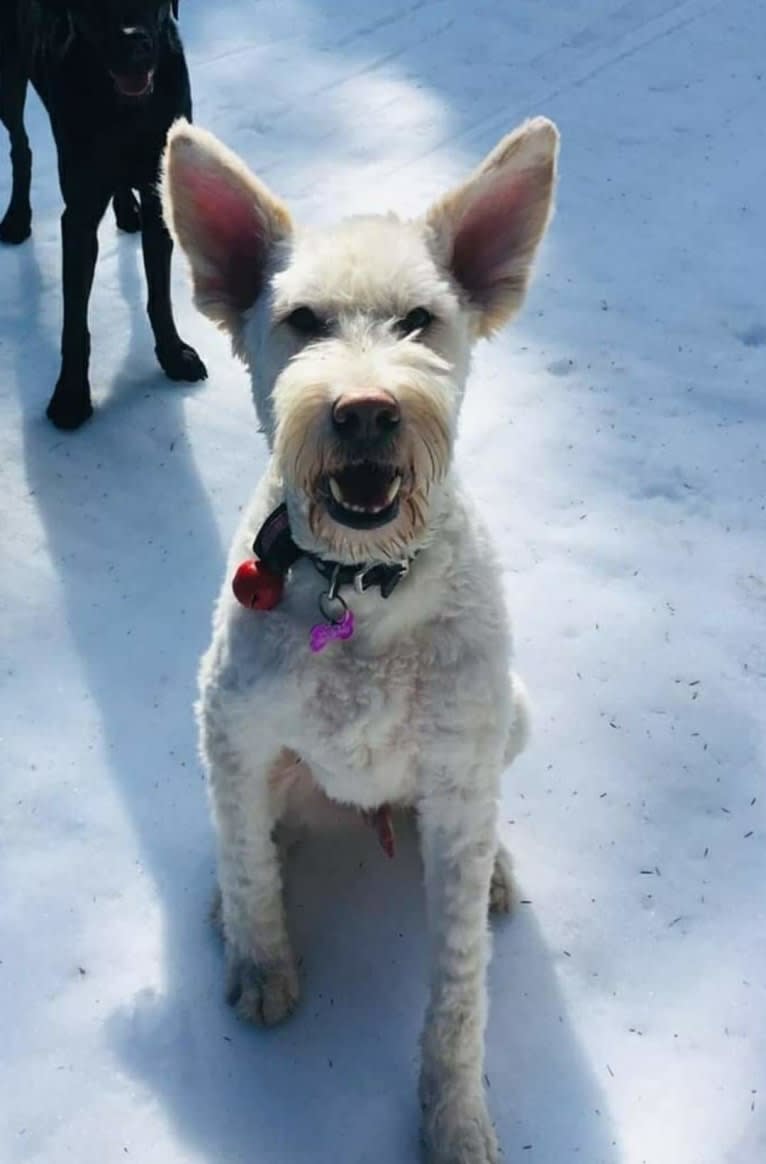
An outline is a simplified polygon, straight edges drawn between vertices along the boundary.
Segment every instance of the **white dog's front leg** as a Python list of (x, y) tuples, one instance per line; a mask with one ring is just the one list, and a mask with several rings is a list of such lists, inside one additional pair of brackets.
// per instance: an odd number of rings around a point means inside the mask
[(425, 872), (431, 946), (431, 992), (422, 1041), (421, 1099), (427, 1160), (433, 1164), (493, 1164), (498, 1158), (497, 1142), (484, 1099), (484, 1032), (486, 1020), (486, 971), (489, 949), (487, 902), (496, 849), (496, 804), (491, 796), (478, 805), (456, 793), (431, 796), (421, 803), (420, 825)]
[(279, 856), (273, 837), (275, 822), (268, 778), (278, 755), (278, 748), (265, 761), (266, 752), (259, 757), (246, 756), (233, 747), (224, 733), (207, 730), (204, 741), (218, 841), (218, 871), (221, 896), (221, 916), (227, 959), (227, 999), (241, 1017), (261, 1025), (272, 1025), (286, 1018), (293, 1010), (299, 997), (298, 979), (286, 927)]

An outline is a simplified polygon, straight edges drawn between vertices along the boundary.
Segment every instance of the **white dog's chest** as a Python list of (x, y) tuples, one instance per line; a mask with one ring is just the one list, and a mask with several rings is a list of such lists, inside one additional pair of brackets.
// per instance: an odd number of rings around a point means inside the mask
[(508, 661), (510, 646), (502, 604), (488, 584), (492, 572), (475, 571), (470, 563), (489, 557), (483, 547), (467, 550), (468, 565), (456, 567), (449, 543), (440, 552), (430, 548), (387, 600), (374, 590), (361, 595), (347, 587), (345, 597), (356, 619), (352, 638), (330, 642), (317, 654), (311, 648), (312, 628), (322, 621), (318, 599), (327, 583), (306, 560), (294, 567), (279, 605), (268, 612), (246, 612), (227, 594), (219, 614), (217, 641), (204, 664), (202, 680), (236, 693), (238, 731), (248, 754), (261, 755), (288, 748), (302, 757), (329, 798), (367, 809), (417, 798), (422, 784), (443, 769), (468, 767), (483, 750), (492, 751), (507, 734)]
[(301, 715), (293, 741), (296, 750), (309, 761), (316, 779), (332, 799), (372, 809), (385, 802), (413, 799), (416, 785), (419, 730), (417, 700), (417, 668), (414, 660), (400, 657), (359, 660), (348, 642), (331, 646), (324, 657), (310, 660), (298, 684)]
[(410, 800), (415, 796), (418, 760), (424, 725), (419, 695), (427, 678), (420, 635), (401, 640), (395, 650), (373, 651), (360, 619), (352, 640), (332, 642), (317, 654), (309, 646), (311, 628), (320, 618), (313, 593), (310, 602), (297, 609), (295, 601), (265, 615), (233, 610), (234, 630), (218, 663), (239, 691), (243, 727), (249, 739), (248, 750), (262, 751), (265, 739), (273, 733), (275, 745), (291, 748), (310, 765), (315, 778), (330, 798), (364, 808), (375, 808), (386, 802)]

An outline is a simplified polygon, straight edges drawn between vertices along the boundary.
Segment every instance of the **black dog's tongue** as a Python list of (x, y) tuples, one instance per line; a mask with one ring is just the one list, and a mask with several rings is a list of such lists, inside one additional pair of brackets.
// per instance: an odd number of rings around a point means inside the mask
[(146, 71), (141, 73), (121, 74), (112, 73), (112, 76), (119, 93), (128, 97), (142, 97), (150, 90), (153, 79), (153, 72)]

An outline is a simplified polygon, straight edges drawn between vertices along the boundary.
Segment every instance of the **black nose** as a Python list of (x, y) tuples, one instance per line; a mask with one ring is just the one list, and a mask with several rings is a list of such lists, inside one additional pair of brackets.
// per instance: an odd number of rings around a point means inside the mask
[(344, 440), (374, 441), (391, 434), (399, 425), (401, 417), (398, 402), (386, 392), (375, 392), (364, 395), (345, 396), (337, 400), (332, 410), (332, 424), (337, 435)]

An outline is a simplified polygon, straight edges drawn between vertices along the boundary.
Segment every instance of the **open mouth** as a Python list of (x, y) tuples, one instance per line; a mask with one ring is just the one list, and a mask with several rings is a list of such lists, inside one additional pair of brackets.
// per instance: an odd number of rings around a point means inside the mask
[(154, 69), (146, 71), (126, 74), (110, 73), (119, 94), (125, 97), (133, 99), (141, 98), (150, 94), (153, 88), (154, 78)]
[(402, 476), (394, 467), (372, 462), (361, 462), (338, 471), (327, 478), (326, 501), (328, 513), (337, 523), (356, 529), (373, 529), (385, 525), (398, 516), (402, 481)]

